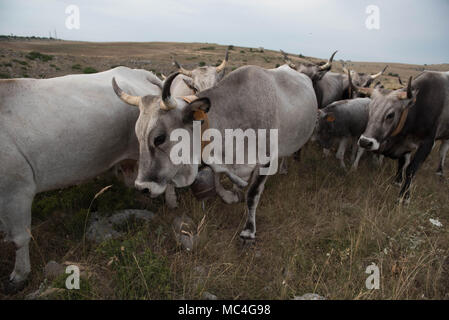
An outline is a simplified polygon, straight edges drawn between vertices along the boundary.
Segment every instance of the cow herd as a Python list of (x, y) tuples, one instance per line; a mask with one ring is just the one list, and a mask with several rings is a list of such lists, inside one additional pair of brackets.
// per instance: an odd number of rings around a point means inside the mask
[[(71, 75), (48, 79), (22, 79), (0, 80), (0, 220), (0, 229), (16, 247), (15, 265), (8, 282), (8, 289), (14, 291), (23, 286), (30, 271), (29, 244), (31, 236), (31, 207), (34, 196), (38, 193), (68, 186), (93, 178), (125, 160), (138, 160), (138, 170), (134, 186), (154, 197), (164, 194), (169, 207), (177, 206), (175, 189), (193, 185), (205, 165), (211, 169), (215, 191), (226, 203), (247, 202), (247, 221), (240, 235), (244, 240), (254, 239), (256, 234), (256, 209), (268, 176), (259, 172), (274, 160), (283, 159), (299, 152), (308, 141), (315, 140), (328, 152), (334, 144), (338, 144), (337, 157), (345, 168), (344, 155), (348, 146), (352, 146), (352, 169), (356, 169), (363, 152), (367, 151), (398, 160), (396, 182), (402, 184), (398, 200), (407, 202), (410, 198), (410, 185), (415, 174), (432, 149), (436, 140), (441, 140), (439, 174), (443, 174), (444, 160), (449, 147), (449, 72), (425, 71), (398, 90), (386, 90), (379, 82), (371, 89), (373, 83), (386, 69), (372, 76), (345, 69), (343, 74), (330, 72), (335, 52), (327, 62), (322, 64), (304, 63), (296, 65), (281, 50), (286, 64), (274, 69), (266, 69), (256, 66), (243, 66), (224, 76), (229, 53), (218, 67), (207, 66), (188, 71), (175, 61), (178, 70), (162, 81), (149, 71), (120, 67), (91, 75)], [(278, 151), (267, 161), (240, 164), (209, 162), (205, 159), (179, 164), (173, 163), (170, 153), (175, 143), (169, 136), (175, 129), (184, 129), (192, 133), (194, 121), (201, 121), (201, 129), (213, 129), (223, 133), (229, 129), (277, 130)], [(223, 174), (234, 184), (232, 191), (225, 189), (219, 180)], [(244, 148), (234, 152), (246, 154), (248, 150)]]

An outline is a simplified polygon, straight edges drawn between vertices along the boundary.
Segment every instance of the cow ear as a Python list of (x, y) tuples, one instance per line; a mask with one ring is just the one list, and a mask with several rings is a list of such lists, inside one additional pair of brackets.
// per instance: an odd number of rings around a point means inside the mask
[(412, 90), (411, 96), (411, 100), (409, 104), (407, 105), (410, 106), (411, 106), (415, 104), (416, 102), (419, 91), (419, 89), (414, 89), (416, 90)]
[(201, 98), (192, 102), (184, 108), (183, 113), (183, 122), (186, 123), (192, 123), (192, 121), (199, 121), (204, 120), (208, 116), (206, 115), (209, 111), (211, 106), (210, 100), (207, 98)]
[(326, 121), (332, 123), (330, 122), (334, 122), (336, 119), (334, 115), (335, 114), (329, 113), (331, 114), (327, 114), (326, 117)]

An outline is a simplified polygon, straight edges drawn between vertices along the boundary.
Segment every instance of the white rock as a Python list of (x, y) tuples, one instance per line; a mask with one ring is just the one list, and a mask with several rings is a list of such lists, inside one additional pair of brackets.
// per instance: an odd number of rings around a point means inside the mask
[(430, 218), (429, 221), (434, 225), (438, 227), (442, 227), (443, 226), (441, 222), (437, 219), (434, 219)]
[(105, 214), (101, 216), (96, 212), (92, 213), (91, 216), (89, 226), (86, 233), (86, 237), (88, 240), (100, 243), (108, 239), (120, 237), (123, 233), (118, 231), (114, 229), (114, 225), (118, 225), (124, 223), (131, 218), (144, 220), (149, 221), (154, 218), (155, 214), (151, 212), (146, 210), (127, 209), (114, 212), (109, 215)]
[(206, 291), (206, 292), (203, 293), (202, 298), (204, 300), (218, 300), (217, 296)]
[(295, 296), (293, 300), (326, 300), (325, 298), (317, 294), (313, 293), (307, 293), (301, 296)]

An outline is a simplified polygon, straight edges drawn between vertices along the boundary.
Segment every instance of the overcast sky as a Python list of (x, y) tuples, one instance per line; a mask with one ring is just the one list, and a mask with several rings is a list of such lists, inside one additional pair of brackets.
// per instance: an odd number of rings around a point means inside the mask
[[(422, 64), (449, 63), (449, 0), (431, 0), (427, 1), (411, 0), (313, 0), (309, 1), (293, 0), (228, 0), (224, 1), (204, 0), (68, 0), (0, 0), (0, 34), (47, 36), (56, 29), (58, 37), (67, 40), (102, 41), (159, 41), (204, 42), (273, 49), (323, 58), (328, 57), (333, 50), (340, 50), (335, 59), (359, 61), (401, 62)], [(80, 29), (67, 30), (65, 22), (68, 16), (65, 12), (67, 5), (78, 5), (80, 12)], [(377, 5), (380, 11), (380, 29), (369, 30), (365, 23), (369, 15), (365, 12), (368, 5)]]

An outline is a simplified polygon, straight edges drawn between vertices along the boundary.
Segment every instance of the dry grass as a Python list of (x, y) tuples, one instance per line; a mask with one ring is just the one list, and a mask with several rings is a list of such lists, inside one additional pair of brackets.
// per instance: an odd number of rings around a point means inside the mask
[[(74, 261), (89, 271), (82, 281), (82, 290), (76, 294), (59, 292), (51, 297), (66, 299), (146, 298), (151, 299), (174, 298), (200, 299), (206, 290), (223, 299), (289, 299), (296, 295), (314, 292), (331, 299), (439, 299), (448, 297), (449, 210), (448, 182), (435, 176), (438, 155), (435, 149), (417, 175), (410, 205), (405, 208), (395, 204), (399, 190), (391, 184), (396, 164), (387, 160), (381, 169), (372, 164), (369, 157), (362, 158), (359, 170), (349, 174), (341, 170), (335, 158), (323, 158), (320, 149), (312, 144), (307, 144), (300, 163), (289, 159), (289, 172), (287, 176), (277, 175), (269, 178), (257, 212), (258, 235), (254, 246), (243, 246), (238, 237), (245, 220), (245, 204), (225, 205), (218, 199), (207, 200), (204, 207), (194, 199), (189, 190), (178, 190), (180, 207), (175, 210), (168, 210), (159, 199), (150, 200), (133, 191), (127, 194), (117, 181), (93, 202), (93, 210), (99, 210), (110, 201), (124, 200), (116, 206), (150, 209), (158, 214), (152, 224), (127, 226), (128, 234), (121, 239), (96, 246), (88, 243), (83, 251), (83, 231), (87, 211), (95, 194), (112, 181), (104, 177), (81, 189), (70, 189), (41, 196), (37, 201), (43, 204), (56, 197), (64, 200), (62, 204), (48, 205), (44, 216), (42, 206), (35, 207), (31, 251), (33, 269), (30, 283), (22, 293), (4, 298), (20, 298), (37, 289), (44, 278), (43, 267), (49, 260)], [(134, 60), (151, 60), (151, 68), (167, 73), (172, 68), (166, 51), (174, 52), (187, 67), (193, 67), (200, 61), (215, 63), (223, 56), (224, 48), (214, 44), (215, 50), (198, 50), (205, 44), (105, 44), (25, 42), (0, 42), (0, 52), (4, 61), (11, 59), (8, 53), (24, 54), (32, 50), (54, 55), (61, 64), (61, 71), (53, 71), (52, 76), (60, 72), (71, 73), (72, 64), (93, 65), (101, 71), (109, 64)], [(183, 214), (189, 215), (201, 228), (199, 246), (192, 252), (184, 251), (175, 240), (172, 224), (174, 218)], [(248, 63), (269, 67), (281, 62), (276, 52), (254, 53), (245, 48), (235, 47), (230, 56), (231, 68)], [(366, 268), (375, 262), (381, 271), (381, 289), (370, 291), (365, 288)], [(13, 266), (13, 246), (1, 245), (0, 277), (6, 277)], [(417, 66), (395, 65), (390, 71), (399, 73), (404, 78), (409, 74), (417, 74)], [(384, 64), (355, 63), (358, 71), (374, 72)], [(444, 226), (438, 228), (429, 222), (429, 218), (439, 219)], [(48, 63), (40, 63), (36, 70), (51, 70)], [(83, 194), (83, 199), (71, 200), (78, 193)], [(392, 77), (383, 77), (382, 81), (394, 81)], [(100, 58), (104, 53), (110, 56), (106, 59)], [(269, 64), (262, 56), (272, 59)]]

